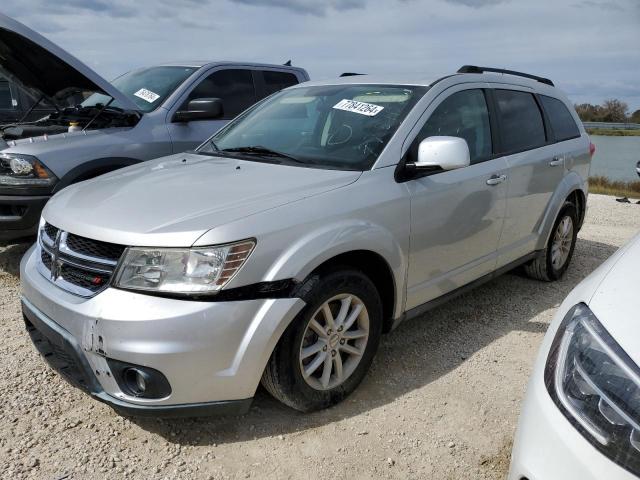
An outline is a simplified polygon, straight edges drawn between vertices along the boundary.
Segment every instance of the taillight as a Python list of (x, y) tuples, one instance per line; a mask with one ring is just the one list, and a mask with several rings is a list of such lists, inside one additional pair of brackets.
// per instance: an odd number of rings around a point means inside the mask
[(592, 158), (596, 150), (596, 145), (591, 142), (590, 141), (589, 150), (590, 155)]

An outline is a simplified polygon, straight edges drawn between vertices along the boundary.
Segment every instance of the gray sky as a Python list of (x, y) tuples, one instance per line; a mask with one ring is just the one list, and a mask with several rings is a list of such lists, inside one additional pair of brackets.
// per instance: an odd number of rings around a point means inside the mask
[(314, 79), (332, 77), (345, 71), (385, 74), (421, 74), (436, 76), (453, 72), (463, 64), (496, 66), (534, 73), (551, 78), (576, 102), (599, 103), (608, 98), (618, 98), (628, 103), (631, 110), (640, 109), (640, 0), (135, 0), (2, 0), (0, 10), (30, 26), (72, 53), (109, 79), (137, 66), (183, 59), (213, 59), (246, 60), (282, 63), (289, 59), (296, 65), (305, 67)]

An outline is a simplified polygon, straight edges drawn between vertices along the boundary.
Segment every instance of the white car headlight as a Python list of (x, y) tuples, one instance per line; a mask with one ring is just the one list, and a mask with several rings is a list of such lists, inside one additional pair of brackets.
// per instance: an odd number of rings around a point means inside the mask
[(585, 304), (578, 304), (567, 313), (555, 337), (545, 368), (545, 384), (553, 400), (567, 419), (591, 444), (616, 463), (636, 475), (640, 474), (640, 369), (608, 333)]
[(161, 248), (131, 247), (127, 249), (117, 273), (114, 285), (119, 288), (182, 295), (193, 295), (214, 293), (222, 289), (240, 269), (255, 247), (255, 240), (247, 240), (237, 243), (211, 247), (177, 248)]
[(57, 180), (54, 174), (40, 162), (37, 158), (27, 155), (8, 153), (0, 153), (0, 185), (15, 186), (49, 186), (54, 184)]

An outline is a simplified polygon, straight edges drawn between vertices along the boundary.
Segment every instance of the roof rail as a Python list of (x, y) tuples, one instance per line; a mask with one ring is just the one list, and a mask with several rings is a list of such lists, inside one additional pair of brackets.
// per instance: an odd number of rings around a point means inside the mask
[(340, 73), (340, 77), (358, 76), (362, 75), (366, 75), (366, 74), (351, 72), (345, 72), (341, 74)]
[(482, 73), (486, 72), (507, 74), (517, 76), (523, 77), (535, 80), (541, 83), (549, 85), (554, 87), (554, 84), (550, 79), (529, 74), (511, 70), (502, 69), (487, 67), (482, 67), (470, 65), (463, 65), (456, 73)]

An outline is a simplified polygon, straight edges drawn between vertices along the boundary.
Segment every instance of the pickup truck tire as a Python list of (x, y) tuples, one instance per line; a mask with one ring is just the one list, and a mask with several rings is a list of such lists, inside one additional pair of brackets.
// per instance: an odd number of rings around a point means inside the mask
[(379, 344), (382, 328), (383, 311), (380, 296), (373, 282), (360, 271), (345, 267), (312, 276), (299, 291), (306, 305), (284, 332), (272, 354), (265, 369), (261, 382), (269, 393), (283, 403), (299, 411), (308, 412), (325, 408), (338, 403), (348, 396), (361, 382), (369, 369)]
[(525, 273), (532, 278), (546, 282), (557, 280), (564, 274), (570, 263), (574, 250), (576, 242), (579, 222), (577, 209), (573, 203), (565, 202), (558, 215), (552, 229), (548, 242), (542, 254), (524, 266)]

